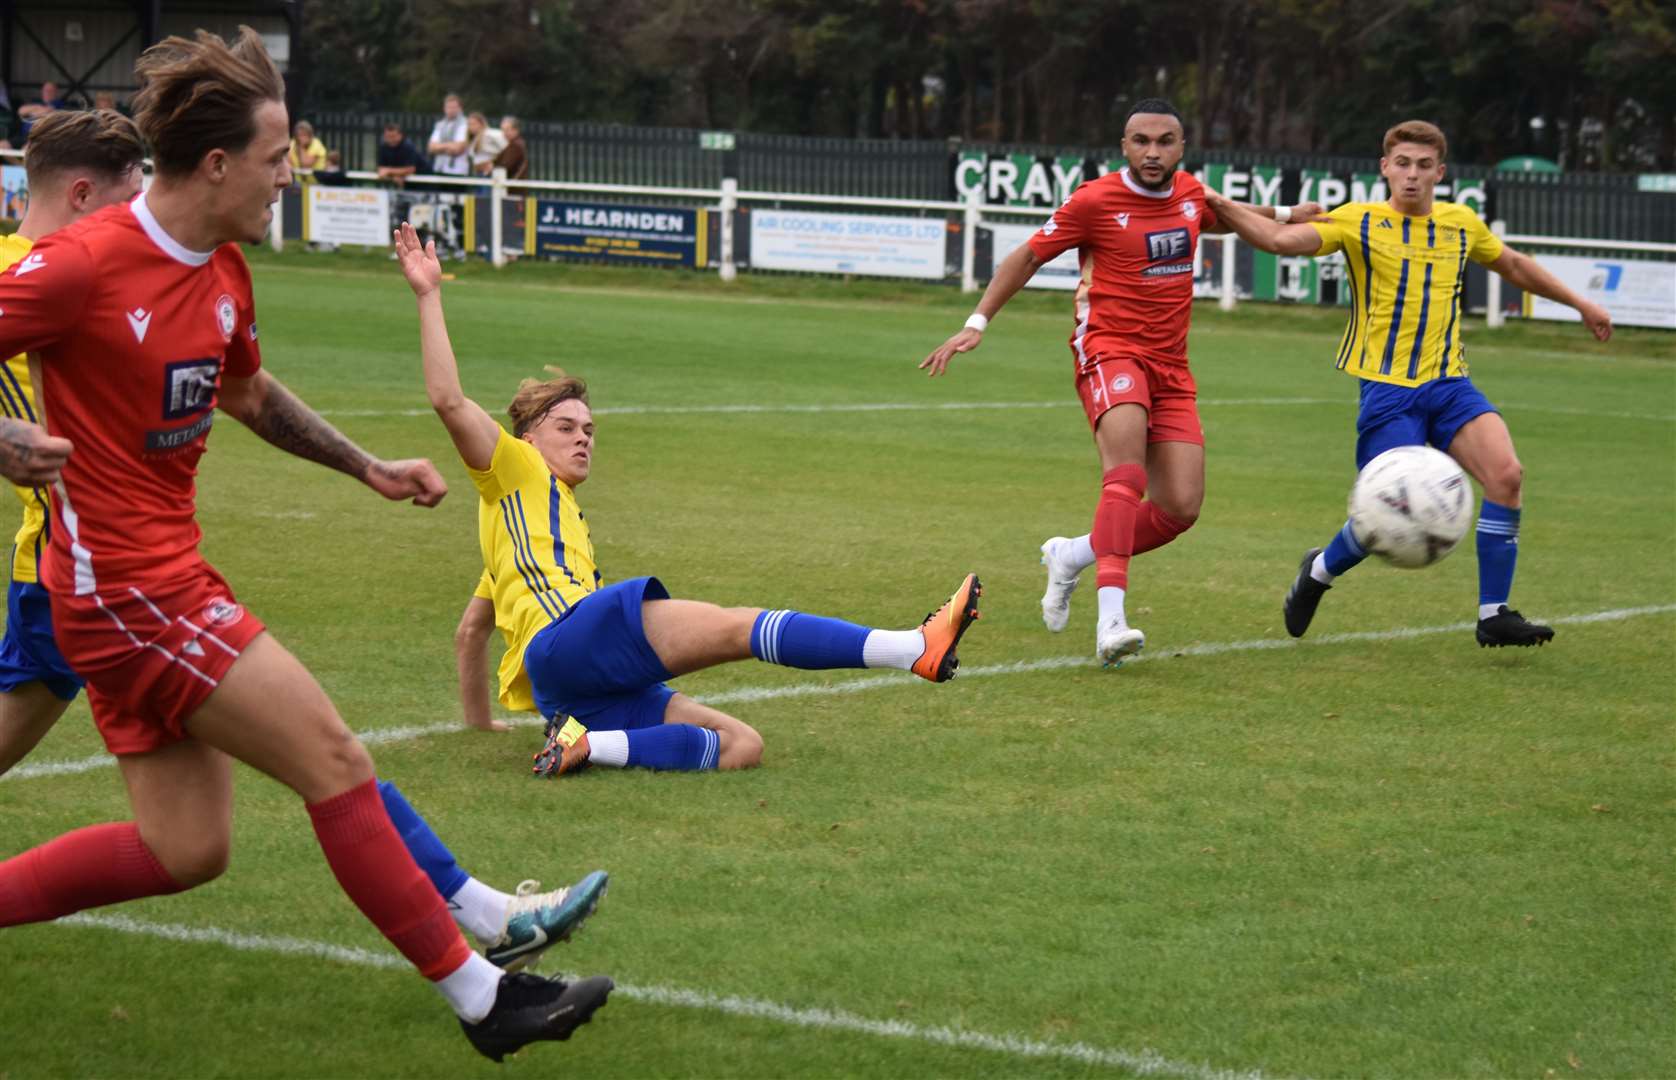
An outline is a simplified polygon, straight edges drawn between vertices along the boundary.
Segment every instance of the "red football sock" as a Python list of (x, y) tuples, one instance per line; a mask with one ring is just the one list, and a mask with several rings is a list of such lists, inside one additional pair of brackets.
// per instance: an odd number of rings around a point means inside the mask
[(1161, 510), (1153, 503), (1149, 501), (1141, 503), (1136, 515), (1131, 555), (1139, 555), (1167, 544), (1192, 526), (1192, 521), (1183, 522)]
[(414, 861), (391, 822), (372, 779), (330, 799), (307, 805), (322, 851), (341, 886), (363, 913), (426, 978), (437, 982), (458, 969), (472, 952), (448, 913), (445, 903)]
[(140, 898), (183, 891), (181, 886), (172, 879), (140, 837), (136, 824), (129, 822), (95, 825), (76, 830), (0, 863), (0, 927), (52, 920), (78, 911)]
[(1104, 474), (1101, 497), (1097, 509), (1091, 534), (1091, 544), (1096, 556), (1098, 586), (1127, 588), (1128, 565), (1133, 549), (1138, 506), (1147, 486), (1147, 477), (1144, 467), (1138, 464), (1128, 464), (1115, 467)]

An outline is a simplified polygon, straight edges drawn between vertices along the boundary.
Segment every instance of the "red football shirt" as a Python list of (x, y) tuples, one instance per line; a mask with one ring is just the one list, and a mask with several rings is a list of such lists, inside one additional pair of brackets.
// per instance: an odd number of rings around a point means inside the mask
[(0, 278), (0, 356), (28, 351), (40, 357), (40, 392), (49, 433), (70, 439), (75, 447), (53, 492), (55, 519), (42, 583), (53, 593), (85, 595), (109, 586), (162, 582), (197, 562), (201, 532), (195, 520), (195, 474), (214, 415), (222, 373), (250, 377), (260, 368), (250, 274), (237, 245), (227, 244), (210, 253), (189, 251), (163, 231), (141, 195), (129, 204), (108, 207), (46, 238)]
[(1168, 191), (1155, 191), (1138, 184), (1126, 168), (1082, 184), (1027, 243), (1043, 263), (1072, 248), (1078, 249), (1082, 275), (1076, 298), (1077, 325), (1070, 340), (1080, 369), (1099, 355), (1130, 355), (1157, 361), (1187, 364), (1186, 341), (1191, 310), (1194, 255), (1201, 230), (1216, 225), (1216, 217), (1205, 203), (1202, 184), (1190, 174), (1178, 170)]

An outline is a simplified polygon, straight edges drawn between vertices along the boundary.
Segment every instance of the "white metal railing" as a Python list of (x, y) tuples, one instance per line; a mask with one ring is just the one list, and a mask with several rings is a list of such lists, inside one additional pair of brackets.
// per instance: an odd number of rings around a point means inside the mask
[[(1636, 241), (1618, 241), (1582, 238), (1566, 238), (1507, 233), (1505, 221), (1497, 219), (1490, 224), (1491, 231), (1506, 242), (1586, 250), (1628, 251), (1671, 254), (1676, 255), (1676, 243)], [(1502, 308), (1502, 277), (1492, 271), (1488, 276), (1486, 303), (1486, 327), (1500, 328), (1505, 322), (1505, 314)]]

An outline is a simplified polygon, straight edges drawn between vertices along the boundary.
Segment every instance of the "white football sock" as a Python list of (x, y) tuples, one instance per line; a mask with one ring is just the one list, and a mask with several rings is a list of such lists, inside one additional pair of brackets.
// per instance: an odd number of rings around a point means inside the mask
[(869, 632), (863, 644), (863, 666), (867, 668), (889, 667), (909, 671), (925, 650), (925, 640), (921, 630), (886, 630), (874, 629)]
[(1060, 558), (1079, 572), (1096, 563), (1096, 557), (1091, 544), (1091, 534), (1086, 534), (1072, 539), (1060, 547), (1058, 554)]
[(1324, 585), (1330, 585), (1336, 577), (1326, 569), (1324, 550), (1317, 554), (1311, 565), (1310, 572), (1311, 578)]
[(456, 923), (483, 942), (492, 942), (498, 939), (504, 930), (508, 905), (513, 897), (488, 886), (474, 878), (469, 878), (463, 886), (447, 899), (447, 905)]
[(628, 736), (627, 732), (622, 730), (590, 730), (588, 734), (589, 746), (589, 760), (591, 764), (621, 768), (627, 766), (629, 757)]
[(1497, 615), (1504, 603), (1494, 603), (1492, 604), (1480, 604), (1478, 618), (1481, 620), (1491, 618)]
[(464, 964), (447, 976), (433, 984), (443, 995), (460, 1018), (471, 1024), (480, 1023), (493, 1008), (503, 972), (481, 954), (472, 952)]
[(1097, 591), (1099, 625), (1104, 626), (1109, 622), (1114, 620), (1119, 627), (1127, 627), (1124, 607), (1125, 589), (1113, 586), (1101, 586)]

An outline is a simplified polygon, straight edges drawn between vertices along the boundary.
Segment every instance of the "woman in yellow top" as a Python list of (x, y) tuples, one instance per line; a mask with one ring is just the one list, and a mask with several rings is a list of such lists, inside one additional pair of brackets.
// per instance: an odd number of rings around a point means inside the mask
[(308, 121), (302, 120), (295, 125), (288, 155), (288, 161), (293, 171), (310, 170), (303, 174), (304, 182), (313, 182), (312, 171), (325, 169), (327, 162), (327, 150), (323, 143), (318, 139), (312, 126)]
[(549, 722), (549, 745), (537, 758), (536, 773), (554, 776), (592, 764), (686, 770), (750, 767), (760, 762), (763, 740), (748, 724), (669, 689), (664, 681), (689, 672), (748, 657), (802, 669), (896, 667), (940, 683), (955, 675), (957, 643), (976, 615), (981, 585), (968, 573), (952, 597), (915, 630), (880, 630), (792, 611), (721, 607), (697, 601), (673, 599), (657, 578), (644, 576), (604, 585), (575, 492), (591, 470), (595, 430), (584, 382), (571, 376), (523, 382), (509, 407), (510, 433), (463, 393), (439, 297), (442, 272), (432, 244), (422, 245), (412, 227), (404, 224), (394, 237), (404, 273), (418, 300), (426, 391), (479, 491), (479, 540), (486, 569), (474, 605), (486, 594), (509, 649), (500, 664), (500, 699), (508, 708), (539, 711)]

